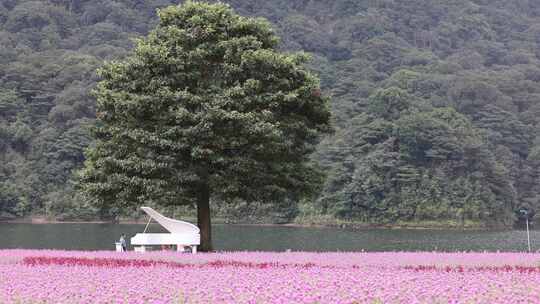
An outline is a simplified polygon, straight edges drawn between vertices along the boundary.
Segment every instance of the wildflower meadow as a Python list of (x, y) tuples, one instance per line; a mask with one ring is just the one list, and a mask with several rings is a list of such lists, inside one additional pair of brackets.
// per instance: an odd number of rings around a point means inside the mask
[(391, 252), (383, 253), (231, 252), (190, 255), (173, 252), (125, 253), (98, 251), (90, 252), (35, 250), (1, 250), (0, 255), (0, 303), (540, 303), (540, 253), (471, 253)]

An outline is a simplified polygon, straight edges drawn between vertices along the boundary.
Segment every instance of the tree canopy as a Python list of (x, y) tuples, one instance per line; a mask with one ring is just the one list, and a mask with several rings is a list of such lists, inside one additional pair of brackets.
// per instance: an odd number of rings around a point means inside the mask
[(277, 202), (287, 199), (298, 200), (314, 192), (319, 174), (308, 159), (321, 135), (329, 130), (330, 113), (327, 98), (322, 97), (318, 79), (304, 68), (306, 55), (283, 53), (278, 50), (278, 40), (265, 20), (238, 16), (227, 5), (188, 2), (180, 6), (172, 6), (159, 11), (159, 25), (146, 37), (138, 40), (134, 52), (121, 61), (105, 65), (99, 73), (102, 78), (94, 92), (97, 98), (96, 145), (89, 151), (85, 169), (81, 173), (81, 186), (91, 199), (96, 199), (100, 210), (152, 204), (169, 205), (196, 204), (198, 212), (198, 223), (201, 230), (201, 250), (211, 250), (209, 200), (231, 201)]

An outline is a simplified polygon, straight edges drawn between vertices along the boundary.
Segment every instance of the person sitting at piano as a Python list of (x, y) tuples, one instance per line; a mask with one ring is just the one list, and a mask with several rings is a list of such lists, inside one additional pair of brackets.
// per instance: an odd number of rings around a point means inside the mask
[(120, 242), (122, 247), (122, 250), (124, 253), (127, 249), (127, 245), (126, 241), (125, 234), (121, 234), (121, 236), (119, 242)]

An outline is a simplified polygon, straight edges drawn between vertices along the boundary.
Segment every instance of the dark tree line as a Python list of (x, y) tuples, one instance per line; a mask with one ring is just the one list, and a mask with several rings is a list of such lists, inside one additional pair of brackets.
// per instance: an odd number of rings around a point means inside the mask
[[(467, 222), (492, 223), (512, 223), (516, 210), (523, 207), (533, 210), (540, 208), (540, 85), (540, 4), (533, 1), (481, 1), (477, 0), (441, 1), (342, 0), (332, 1), (255, 1), (233, 0), (228, 2), (239, 14), (269, 18), (281, 38), (281, 49), (291, 51), (304, 50), (313, 54), (312, 69), (320, 75), (324, 92), (331, 95), (335, 132), (321, 144), (313, 157), (327, 172), (327, 181), (316, 201), (283, 204), (277, 207), (235, 202), (219, 211), (230, 216), (259, 218), (270, 213), (274, 219), (346, 219), (376, 223), (445, 220), (459, 225)], [(157, 22), (155, 9), (176, 3), (166, 0), (61, 0), (39, 1), (7, 0), (0, 3), (0, 212), (4, 216), (38, 213), (86, 218), (95, 216), (96, 210), (81, 199), (73, 188), (73, 171), (83, 166), (85, 148), (91, 145), (89, 130), (94, 123), (95, 100), (88, 94), (98, 80), (95, 71), (104, 61), (123, 58), (133, 46), (131, 39), (146, 34)]]

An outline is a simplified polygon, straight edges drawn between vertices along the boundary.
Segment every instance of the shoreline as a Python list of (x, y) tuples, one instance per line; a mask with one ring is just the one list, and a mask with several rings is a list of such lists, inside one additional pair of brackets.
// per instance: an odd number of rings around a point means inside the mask
[[(495, 226), (491, 227), (483, 225), (439, 225), (416, 223), (382, 224), (372, 224), (353, 222), (339, 222), (318, 224), (310, 223), (261, 223), (244, 223), (225, 220), (221, 218), (216, 218), (212, 224), (221, 225), (245, 226), (262, 227), (279, 227), (302, 228), (316, 228), (320, 229), (325, 228), (341, 229), (364, 230), (380, 229), (383, 230), (434, 230), (475, 231), (502, 230), (513, 230), (516, 228), (509, 226)], [(117, 221), (92, 220), (86, 221), (68, 220), (64, 221), (42, 217), (26, 217), (28, 218), (0, 219), (0, 224), (33, 224), (37, 225), (44, 224), (114, 224), (129, 225), (146, 224), (148, 220), (124, 219)], [(185, 219), (192, 222), (197, 220), (190, 218)]]

